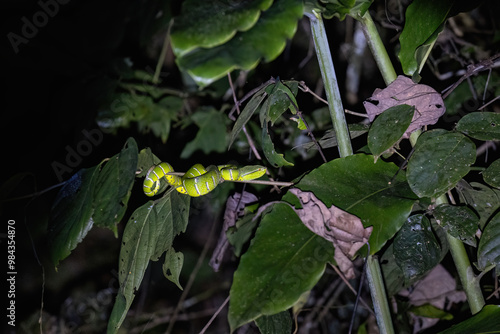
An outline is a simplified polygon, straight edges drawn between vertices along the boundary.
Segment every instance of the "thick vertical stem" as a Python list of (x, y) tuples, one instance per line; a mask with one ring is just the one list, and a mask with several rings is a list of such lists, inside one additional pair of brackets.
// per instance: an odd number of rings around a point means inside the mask
[[(449, 234), (447, 234), (447, 239), (452, 257), (455, 265), (468, 301), (472, 314), (476, 314), (482, 309), (485, 304), (485, 301), (479, 283), (479, 278), (475, 275), (464, 246), (461, 240), (455, 238)], [(445, 195), (442, 195), (436, 200), (436, 204), (448, 203)]]
[(396, 73), (375, 25), (368, 11), (358, 20), (362, 23), (363, 31), (370, 49), (380, 71), (387, 86), (397, 78)]
[(395, 333), (392, 322), (391, 314), (388, 303), (388, 299), (386, 293), (380, 266), (376, 256), (369, 255), (367, 258), (367, 277), (369, 285), (377, 323), (379, 327), (380, 333), (389, 334)]
[[(310, 20), (316, 51), (328, 101), (330, 113), (336, 134), (339, 147), (340, 156), (345, 157), (353, 154), (343, 107), (329, 47), (321, 14), (313, 11), (313, 13), (306, 13)], [(367, 259), (367, 276), (378, 323), (380, 328), (381, 333), (386, 333), (390, 334), (394, 333), (391, 315), (386, 294), (381, 271), (378, 259), (369, 255)]]
[(310, 20), (311, 28), (314, 41), (315, 47), (328, 101), (329, 109), (338, 144), (340, 156), (345, 157), (353, 154), (351, 143), (346, 121), (343, 107), (333, 63), (322, 17), (320, 13), (313, 11), (313, 13), (306, 13)]

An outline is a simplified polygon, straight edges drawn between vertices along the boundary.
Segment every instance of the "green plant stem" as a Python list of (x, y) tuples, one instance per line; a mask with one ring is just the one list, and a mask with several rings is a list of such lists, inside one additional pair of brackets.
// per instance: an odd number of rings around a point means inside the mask
[[(336, 134), (339, 147), (340, 156), (345, 157), (353, 154), (345, 117), (333, 64), (323, 22), (321, 15), (313, 10), (313, 13), (306, 13), (310, 20), (315, 47), (328, 101), (330, 113)], [(379, 263), (377, 258), (369, 255), (367, 259), (367, 277), (369, 284), (378, 324), (381, 332), (390, 334), (394, 332), (390, 310)], [(390, 78), (390, 68), (395, 78), (395, 73), (389, 61), (389, 66), (385, 64), (384, 76)], [(378, 38), (379, 44), (374, 54), (378, 54), (381, 48), (386, 53), (386, 59), (382, 63), (389, 60), (386, 52), (379, 37)], [(379, 33), (375, 30), (370, 35), (372, 39)]]
[(396, 73), (387, 52), (369, 12), (367, 11), (363, 16), (358, 18), (362, 25), (362, 29), (363, 31), (369, 47), (386, 84), (387, 86), (394, 81), (397, 77)]
[(340, 156), (345, 157), (353, 154), (349, 133), (343, 107), (333, 63), (323, 21), (321, 14), (313, 10), (312, 13), (305, 13), (309, 18), (316, 52), (325, 88), (325, 92), (327, 97), (329, 109), (338, 144)]
[(377, 256), (369, 255), (367, 261), (366, 271), (375, 313), (380, 333), (390, 334), (394, 332), (391, 315), (386, 294), (382, 275)]
[[(485, 301), (480, 286), (479, 278), (475, 275), (463, 243), (459, 240), (447, 233), (447, 239), (450, 251), (463, 287), (467, 297), (472, 314), (476, 314), (482, 309), (485, 304)], [(445, 203), (448, 203), (446, 196), (442, 194), (436, 201), (437, 205)]]

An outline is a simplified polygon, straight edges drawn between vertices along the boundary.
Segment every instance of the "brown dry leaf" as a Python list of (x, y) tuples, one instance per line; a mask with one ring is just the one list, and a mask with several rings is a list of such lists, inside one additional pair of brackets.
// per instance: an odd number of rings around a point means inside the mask
[[(430, 304), (442, 310), (448, 311), (452, 306), (452, 304), (457, 304), (466, 301), (466, 296), (464, 291), (457, 290), (455, 280), (450, 274), (442, 265), (438, 265), (422, 280), (416, 286), (410, 293), (407, 289), (403, 290), (399, 294), (405, 297), (408, 297), (410, 305), (418, 306), (426, 304)], [(437, 323), (439, 319), (428, 318), (416, 316), (414, 316), (414, 333), (418, 332), (426, 328), (431, 327)]]
[(228, 198), (224, 215), (223, 226), (215, 249), (210, 260), (209, 264), (216, 273), (218, 271), (229, 244), (227, 239), (226, 232), (230, 227), (235, 226), (237, 219), (243, 215), (243, 210), (246, 204), (252, 203), (258, 200), (256, 196), (248, 192), (243, 192), (243, 195), (239, 193), (236, 193), (232, 196)]
[(302, 205), (303, 209), (294, 209), (303, 222), (311, 231), (327, 240), (332, 242), (335, 248), (335, 253), (334, 257), (340, 269), (349, 280), (355, 277), (352, 259), (360, 248), (367, 243), (372, 231), (372, 227), (365, 228), (359, 218), (334, 206), (328, 207), (322, 202), (311, 192), (304, 192), (296, 188), (288, 190), (298, 197)]
[(390, 84), (384, 89), (376, 89), (371, 97), (364, 101), (363, 104), (371, 123), (376, 116), (391, 107), (404, 104), (415, 106), (416, 111), (412, 121), (408, 129), (403, 137), (408, 138), (411, 133), (424, 126), (435, 124), (444, 113), (446, 109), (444, 102), (440, 94), (431, 87), (423, 84), (415, 84), (410, 78), (403, 76), (398, 76), (397, 79)]

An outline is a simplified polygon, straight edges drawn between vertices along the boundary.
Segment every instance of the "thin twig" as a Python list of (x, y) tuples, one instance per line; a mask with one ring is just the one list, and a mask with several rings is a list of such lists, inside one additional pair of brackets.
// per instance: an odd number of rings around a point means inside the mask
[[(249, 134), (246, 128), (246, 126), (243, 126), (242, 128), (245, 135), (247, 139), (249, 145), (253, 153), (258, 160), (262, 160), (262, 159), (257, 149), (253, 140)], [(228, 73), (228, 79), (232, 92), (233, 98), (237, 112), (238, 115), (240, 115), (240, 112), (238, 100), (237, 101), (236, 95), (230, 73)], [(232, 110), (229, 114), (231, 115)]]
[(204, 334), (211, 324), (222, 310), (229, 301), (229, 296), (228, 296), (223, 303), (217, 310), (210, 319), (205, 326), (200, 332), (199, 334)]
[(308, 135), (312, 140), (318, 149), (318, 151), (320, 154), (325, 164), (327, 162), (326, 158), (323, 153), (322, 149), (320, 145), (312, 133), (309, 126), (306, 121), (302, 116), (302, 112), (298, 109), (298, 107), (292, 100), (288, 94), (285, 94), (295, 109), (296, 113), (304, 124), (306, 128)]
[(477, 74), (482, 71), (488, 70), (497, 66), (500, 64), (497, 64), (500, 57), (500, 53), (495, 55), (476, 64), (469, 65), (465, 74), (461, 77), (452, 85), (446, 89), (442, 93), (442, 98), (444, 99), (450, 95), (452, 91), (458, 87), (464, 80), (472, 76)]
[(300, 81), (299, 83), (299, 87), (302, 91), (306, 93), (310, 93), (312, 95), (317, 99), (327, 105), (328, 105), (328, 101), (322, 98), (317, 94), (311, 90), (310, 89), (305, 83), (304, 81)]
[(165, 60), (170, 42), (170, 32), (173, 21), (171, 19), (166, 33), (161, 52), (156, 66), (154, 75), (152, 80), (154, 84), (158, 84), (159, 77), (161, 72), (161, 69)]
[(165, 333), (167, 334), (171, 333), (172, 330), (176, 321), (176, 319), (189, 292), (200, 269), (204, 262), (204, 260), (212, 243), (214, 235), (216, 223), (216, 220), (213, 220), (209, 235), (204, 245), (203, 249), (193, 270), (191, 274), (179, 300), (177, 304), (168, 327)]
[(236, 120), (234, 116), (234, 112), (238, 110), (239, 113), (239, 106), (244, 102), (251, 97), (257, 92), (268, 85), (272, 83), (274, 83), (277, 81), (273, 78), (272, 78), (267, 81), (256, 88), (255, 88), (250, 91), (241, 99), (235, 103), (235, 104), (229, 113), (229, 118), (234, 121)]
[[(336, 266), (332, 265), (331, 266), (336, 272), (346, 285), (354, 294), (356, 296), (358, 295), (356, 290), (354, 289), (350, 283), (345, 277), (343, 274)], [(374, 313), (372, 309), (366, 302), (363, 298), (359, 297), (361, 298), (360, 301), (367, 310), (373, 315)]]

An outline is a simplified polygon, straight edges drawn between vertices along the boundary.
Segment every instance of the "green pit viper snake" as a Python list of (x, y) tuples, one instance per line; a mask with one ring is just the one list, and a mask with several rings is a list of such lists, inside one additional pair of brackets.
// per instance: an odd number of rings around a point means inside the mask
[(200, 164), (195, 164), (182, 176), (167, 174), (175, 171), (170, 164), (165, 162), (161, 162), (149, 170), (143, 182), (143, 190), (146, 195), (150, 197), (156, 195), (160, 188), (160, 179), (165, 177), (166, 181), (179, 192), (194, 197), (202, 196), (215, 189), (218, 184), (227, 181), (245, 181), (257, 179), (266, 173), (266, 167), (260, 166), (246, 166), (239, 168), (232, 165), (221, 165), (217, 166), (211, 165), (206, 168)]

